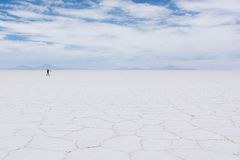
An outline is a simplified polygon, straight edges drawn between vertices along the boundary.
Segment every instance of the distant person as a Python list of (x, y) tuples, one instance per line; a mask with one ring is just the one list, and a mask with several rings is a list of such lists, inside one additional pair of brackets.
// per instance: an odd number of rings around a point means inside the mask
[(48, 69), (47, 68), (46, 73), (47, 71), (46, 76), (50, 76), (50, 70)]

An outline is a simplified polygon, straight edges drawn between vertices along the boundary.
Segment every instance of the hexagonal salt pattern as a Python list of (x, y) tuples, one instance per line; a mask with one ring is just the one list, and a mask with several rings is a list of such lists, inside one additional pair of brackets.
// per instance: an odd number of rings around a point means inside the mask
[(131, 160), (231, 160), (240, 160), (240, 72), (236, 71), (107, 71), (54, 71), (51, 77), (46, 77), (43, 71), (0, 71), (0, 160)]

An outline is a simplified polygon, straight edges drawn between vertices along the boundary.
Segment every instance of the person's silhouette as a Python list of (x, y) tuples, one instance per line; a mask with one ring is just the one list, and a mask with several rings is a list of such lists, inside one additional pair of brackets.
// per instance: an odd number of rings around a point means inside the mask
[(46, 76), (50, 76), (50, 70), (48, 68), (47, 70), (46, 73), (47, 71)]

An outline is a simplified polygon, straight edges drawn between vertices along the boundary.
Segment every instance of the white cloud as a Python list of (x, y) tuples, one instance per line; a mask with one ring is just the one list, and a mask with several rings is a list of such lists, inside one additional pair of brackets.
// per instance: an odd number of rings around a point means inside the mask
[(154, 19), (158, 19), (161, 17), (165, 16), (170, 13), (170, 10), (164, 7), (160, 6), (153, 5), (146, 3), (141, 4), (134, 3), (130, 1), (122, 0), (104, 0), (101, 4), (102, 7), (115, 8), (119, 8), (124, 11), (131, 16), (132, 16), (135, 18), (143, 18)]
[(190, 10), (196, 12), (202, 12), (208, 10), (219, 10), (227, 12), (235, 12), (239, 13), (240, 12), (239, 7), (240, 9), (240, 1), (238, 0), (180, 0), (176, 1), (177, 5), (181, 8), (186, 10)]
[(102, 10), (98, 9), (92, 9), (94, 8), (88, 9), (80, 9), (82, 10), (76, 9), (71, 9), (60, 8), (56, 9), (57, 12), (62, 15), (71, 16), (77, 18), (86, 18), (98, 20), (103, 20), (111, 17), (111, 16), (107, 14), (107, 13)]
[(51, 17), (41, 14), (30, 11), (22, 10), (18, 11), (20, 10), (12, 10), (7, 12), (10, 14), (18, 17), (30, 19), (44, 19), (49, 18)]
[[(130, 1), (110, 0), (104, 0), (103, 2), (90, 8), (80, 9), (71, 8), (67, 9), (61, 6), (52, 8), (54, 13), (62, 13), (55, 15), (45, 15), (46, 7), (37, 10), (35, 5), (28, 5), (27, 9), (20, 8), (7, 11), (8, 12), (23, 18), (25, 22), (1, 21), (0, 26), (8, 29), (4, 31), (0, 31), (0, 47), (2, 51), (0, 54), (7, 57), (8, 54), (13, 53), (19, 54), (19, 58), (23, 54), (27, 54), (37, 58), (60, 59), (73, 58), (94, 58), (113, 59), (119, 63), (125, 63), (124, 60), (133, 59), (133, 62), (139, 59), (145, 58), (151, 62), (154, 61), (154, 65), (160, 65), (165, 64), (163, 61), (167, 62), (172, 65), (195, 65), (197, 60), (201, 64), (203, 59), (215, 63), (226, 60), (226, 64), (232, 61), (237, 61), (236, 57), (240, 50), (240, 32), (239, 21), (238, 2), (233, 0), (227, 2), (231, 3), (226, 5), (226, 1), (207, 0), (199, 1), (179, 0), (176, 4), (182, 9), (190, 11), (198, 12), (198, 14), (177, 16), (169, 9), (162, 6), (158, 6), (149, 4), (138, 4)], [(30, 35), (30, 41), (14, 41), (2, 38), (7, 34), (19, 34)], [(137, 22), (128, 24), (100, 22), (107, 19)], [(109, 14), (109, 12), (117, 8), (124, 12), (120, 14)], [(39, 19), (47, 19), (50, 21), (26, 21), (30, 18)], [(81, 18), (88, 18), (98, 21), (86, 21)], [(195, 62), (193, 63), (184, 63), (185, 60)], [(143, 18), (139, 23), (137, 18)], [(129, 20), (129, 16), (133, 18)]]

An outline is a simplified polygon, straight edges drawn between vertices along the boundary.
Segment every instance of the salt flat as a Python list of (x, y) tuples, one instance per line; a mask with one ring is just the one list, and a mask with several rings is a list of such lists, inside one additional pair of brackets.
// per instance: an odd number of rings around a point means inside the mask
[(0, 160), (7, 160), (161, 160), (240, 160), (240, 71), (53, 71), (51, 77), (46, 77), (44, 71), (0, 71)]

